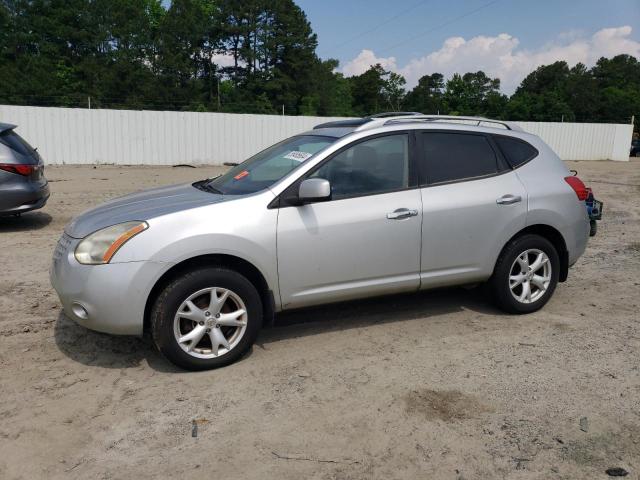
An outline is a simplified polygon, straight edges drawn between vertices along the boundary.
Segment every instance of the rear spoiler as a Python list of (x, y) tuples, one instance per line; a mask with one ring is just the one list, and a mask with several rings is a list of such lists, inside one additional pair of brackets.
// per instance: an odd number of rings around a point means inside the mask
[(0, 123), (0, 133), (11, 130), (17, 127), (16, 125), (5, 123)]

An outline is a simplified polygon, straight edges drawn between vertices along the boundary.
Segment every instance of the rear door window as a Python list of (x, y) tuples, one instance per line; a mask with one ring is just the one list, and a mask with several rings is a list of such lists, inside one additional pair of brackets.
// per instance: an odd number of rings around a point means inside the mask
[(493, 138), (506, 159), (514, 169), (530, 160), (536, 156), (538, 152), (533, 146), (522, 140), (510, 137), (500, 136), (496, 135)]
[(436, 184), (471, 179), (491, 175), (498, 173), (498, 159), (489, 141), (485, 135), (479, 134), (456, 132), (424, 132), (421, 136), (422, 143), (421, 160), (423, 168), (423, 177), (426, 176), (426, 182), (430, 184)]

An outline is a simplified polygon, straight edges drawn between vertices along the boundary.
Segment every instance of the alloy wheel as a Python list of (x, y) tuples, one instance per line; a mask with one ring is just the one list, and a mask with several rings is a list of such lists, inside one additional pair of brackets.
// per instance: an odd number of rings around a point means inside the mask
[(549, 258), (546, 253), (538, 249), (528, 249), (517, 256), (510, 269), (509, 282), (509, 287), (512, 295), (517, 301), (525, 304), (529, 304), (537, 301), (543, 296), (549, 287), (552, 276), (551, 263)]
[(247, 309), (242, 299), (234, 292), (228, 289), (219, 287), (210, 287), (198, 291), (192, 294), (181, 303), (174, 317), (174, 336), (181, 349), (190, 355), (198, 358), (207, 359), (219, 357), (231, 351), (241, 340), (247, 330)]

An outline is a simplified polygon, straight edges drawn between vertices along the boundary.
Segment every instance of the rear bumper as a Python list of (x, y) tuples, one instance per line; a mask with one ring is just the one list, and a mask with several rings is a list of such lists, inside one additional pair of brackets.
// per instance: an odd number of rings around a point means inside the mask
[(0, 215), (11, 215), (26, 212), (44, 207), (50, 196), (50, 190), (48, 182), (44, 184), (33, 184), (24, 182), (24, 184), (20, 183), (4, 188), (0, 189)]
[(568, 255), (568, 262), (569, 266), (575, 264), (580, 257), (585, 252), (590, 234), (590, 222), (588, 218), (584, 218), (574, 223), (569, 230), (570, 234), (565, 234), (564, 236), (567, 243)]

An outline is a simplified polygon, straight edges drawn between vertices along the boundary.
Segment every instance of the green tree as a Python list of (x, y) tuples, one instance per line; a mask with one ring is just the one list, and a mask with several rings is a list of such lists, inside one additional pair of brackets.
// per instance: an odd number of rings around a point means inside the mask
[(593, 121), (597, 116), (599, 105), (601, 101), (601, 97), (597, 82), (591, 71), (582, 63), (578, 63), (569, 71), (564, 88), (564, 98), (567, 104), (572, 111), (577, 121), (586, 122)]
[(521, 93), (511, 99), (506, 108), (506, 117), (511, 120), (534, 121), (546, 121), (550, 122), (571, 121), (575, 120), (574, 114), (570, 107), (563, 99), (559, 93), (552, 91), (548, 91), (540, 94)]
[(160, 24), (165, 12), (158, 0), (97, 0), (90, 3), (89, 16), (96, 32), (91, 53), (85, 53), (77, 66), (77, 72), (84, 79), (86, 93), (95, 97), (94, 105), (121, 105), (125, 107), (153, 102), (157, 85), (157, 78), (149, 59), (154, 58), (157, 53), (157, 40)]
[(200, 100), (200, 91), (197, 79), (202, 75), (204, 60), (202, 52), (205, 46), (207, 27), (207, 17), (204, 3), (198, 0), (173, 0), (170, 7), (162, 19), (158, 44), (158, 54), (155, 63), (162, 85), (163, 101), (176, 106), (187, 104), (191, 101)]
[(464, 75), (454, 74), (450, 80), (446, 82), (446, 88), (444, 94), (444, 101), (448, 109), (450, 114), (490, 116), (500, 118), (507, 102), (506, 97), (499, 93), (500, 84), (500, 80), (496, 78), (493, 79), (489, 77), (482, 71), (465, 73)]
[(518, 95), (515, 95), (510, 98), (505, 109), (505, 117), (509, 120), (518, 120), (527, 121), (531, 119), (532, 111), (534, 109), (534, 105), (536, 101), (533, 94), (523, 92)]
[(622, 88), (610, 86), (603, 89), (601, 93), (601, 98), (599, 112), (600, 121), (615, 123), (629, 123), (633, 115), (637, 116), (640, 111), (640, 93), (636, 90), (628, 88)]
[(630, 118), (640, 110), (640, 63), (634, 57), (627, 55), (619, 55), (610, 59), (601, 58), (591, 70), (580, 63), (571, 68), (563, 61), (540, 67), (525, 77), (506, 107), (506, 116), (516, 120), (559, 121), (563, 118), (567, 121), (600, 122), (629, 122)]
[(385, 104), (385, 99), (383, 98), (382, 91), (385, 82), (384, 77), (386, 73), (380, 64), (378, 64), (371, 67), (366, 71), (360, 75), (351, 77), (348, 79), (350, 83), (353, 100), (353, 109), (355, 114), (361, 116), (368, 115), (380, 112)]
[(630, 55), (622, 54), (609, 59), (603, 57), (598, 60), (592, 71), (593, 75), (600, 87), (604, 88), (609, 87), (622, 87), (626, 85), (636, 88), (640, 87), (640, 62), (634, 57)]
[(416, 111), (428, 114), (432, 114), (445, 113), (444, 96), (444, 92), (445, 84), (443, 75), (439, 73), (434, 73), (430, 75), (425, 75), (420, 78), (417, 85), (406, 95), (404, 102), (404, 109), (411, 111)]
[(622, 123), (628, 123), (634, 114), (636, 130), (640, 128), (640, 62), (635, 58), (629, 55), (618, 55), (610, 59), (600, 57), (592, 71), (600, 96), (597, 114), (598, 121), (602, 121)]
[[(541, 66), (525, 77), (510, 100), (507, 108), (508, 118), (516, 120), (545, 121), (571, 121), (575, 119), (575, 115), (571, 107), (568, 92), (572, 83), (570, 79), (571, 72), (566, 62), (558, 61), (552, 64)], [(579, 66), (574, 73), (573, 84), (578, 85), (580, 79), (581, 71)], [(573, 96), (575, 101), (579, 101), (582, 95), (581, 91), (574, 91)]]
[(566, 61), (558, 61), (548, 65), (544, 65), (539, 67), (524, 78), (515, 93), (516, 96), (521, 93), (540, 94), (551, 91), (560, 92), (565, 90), (567, 81), (570, 71)]
[(401, 106), (404, 100), (405, 92), (404, 85), (407, 83), (404, 77), (394, 72), (386, 72), (382, 89), (382, 94), (387, 104), (391, 111), (401, 111)]
[(10, 102), (38, 105), (69, 105), (78, 99), (77, 91), (82, 79), (77, 76), (77, 64), (89, 53), (88, 46), (95, 33), (83, 31), (87, 29), (87, 2), (80, 0), (65, 2), (53, 0), (47, 1), (15, 0), (3, 3), (3, 16), (8, 25), (3, 29), (0, 64), (0, 95), (8, 98)]
[(379, 63), (372, 66), (361, 75), (351, 77), (348, 79), (351, 87), (353, 102), (353, 110), (356, 115), (368, 115), (390, 110), (395, 111), (400, 110), (404, 101), (405, 93), (404, 87), (406, 80), (400, 75), (394, 72), (386, 71)]
[[(435, 113), (478, 115), (519, 120), (628, 122), (633, 114), (640, 123), (640, 62), (630, 54), (600, 59), (591, 70), (581, 63), (571, 67), (561, 61), (539, 67), (525, 77), (510, 99), (500, 92), (500, 81), (480, 71), (454, 75), (446, 81), (440, 73), (423, 76), (407, 94), (403, 76), (374, 65), (361, 75), (347, 78), (337, 71), (337, 60), (322, 60), (316, 55), (317, 39), (304, 12), (291, 0), (88, 0), (0, 0), (0, 103), (84, 107), (90, 95), (93, 106), (115, 108), (148, 108), (207, 111), (279, 113), (284, 105), (286, 114), (352, 116), (404, 109)], [(231, 60), (231, 66), (222, 67), (215, 62), (220, 54)]]
[(349, 81), (340, 73), (335, 72), (338, 66), (338, 60), (330, 59), (325, 61), (316, 61), (313, 65), (313, 72), (311, 79), (310, 92), (301, 99), (300, 113), (303, 115), (348, 116), (352, 115), (351, 105), (352, 101), (350, 86)]
[(271, 15), (271, 35), (267, 41), (269, 61), (273, 67), (273, 72), (266, 89), (275, 105), (283, 104), (289, 113), (297, 113), (298, 102), (304, 97), (313, 94), (311, 86), (313, 82), (313, 66), (318, 60), (315, 51), (317, 47), (317, 37), (313, 32), (304, 12), (291, 0), (279, 0), (273, 4)]

